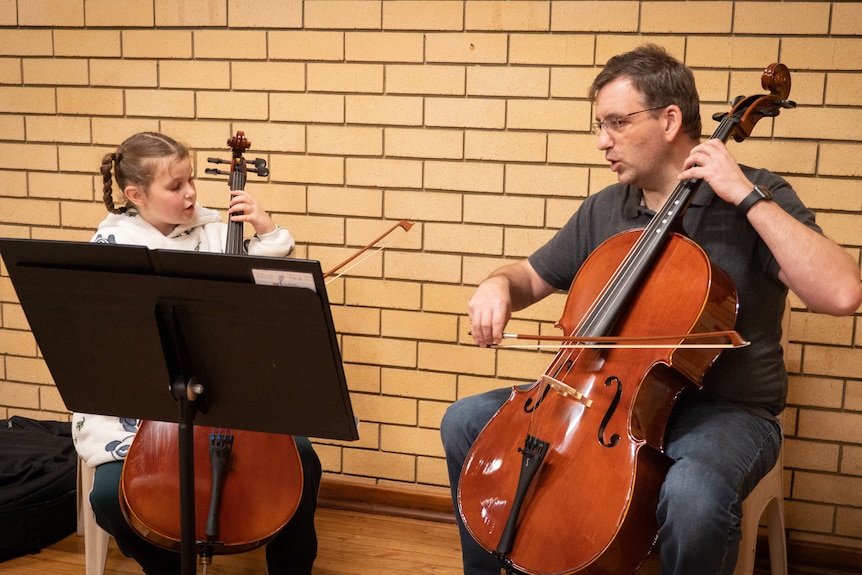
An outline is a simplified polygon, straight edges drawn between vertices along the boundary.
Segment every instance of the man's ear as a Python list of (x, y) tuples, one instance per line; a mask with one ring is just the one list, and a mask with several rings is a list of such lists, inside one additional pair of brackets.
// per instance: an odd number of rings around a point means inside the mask
[(661, 119), (663, 123), (666, 141), (670, 142), (676, 139), (676, 138), (682, 130), (683, 122), (681, 109), (677, 105), (673, 104), (664, 109)]
[(124, 190), (124, 195), (131, 203), (137, 207), (143, 206), (146, 200), (146, 195), (143, 190), (139, 187), (135, 185), (128, 185)]

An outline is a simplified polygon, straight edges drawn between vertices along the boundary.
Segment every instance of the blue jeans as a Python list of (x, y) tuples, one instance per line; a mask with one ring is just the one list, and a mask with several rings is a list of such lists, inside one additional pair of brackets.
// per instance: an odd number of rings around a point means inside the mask
[[(304, 437), (295, 437), (297, 448), (301, 459), (304, 477), (303, 491), (298, 508), (288, 523), (266, 546), (267, 569), (270, 575), (310, 575), (317, 551), (317, 542), (314, 520), (319, 485), (322, 473), (321, 465), (310, 441)], [(181, 558), (179, 553), (161, 548), (140, 537), (127, 523), (120, 507), (118, 490), (123, 464), (121, 460), (100, 465), (96, 468), (90, 500), (98, 524), (112, 535), (123, 554), (136, 560), (147, 575), (177, 575), (181, 573)]]
[[(740, 537), (741, 502), (759, 481), (776, 463), (782, 438), (780, 427), (775, 419), (762, 417), (735, 405), (693, 401), (679, 401), (674, 407), (665, 432), (665, 453), (674, 461), (662, 487), (657, 514), (659, 529), (659, 548), (662, 575), (729, 575), (734, 571)], [(462, 467), (472, 444), (486, 423), (509, 397), (511, 389), (505, 388), (461, 399), (449, 407), (441, 422), (441, 436), (446, 455), (451, 489), (461, 539), (464, 573), (468, 575), (499, 575), (502, 564), (475, 542), (466, 530), (457, 511), (457, 487)]]

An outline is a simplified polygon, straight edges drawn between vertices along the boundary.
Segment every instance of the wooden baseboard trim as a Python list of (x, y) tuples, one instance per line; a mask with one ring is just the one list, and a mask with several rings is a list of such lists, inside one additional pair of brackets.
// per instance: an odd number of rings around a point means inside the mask
[[(455, 522), (451, 499), (448, 495), (325, 478), (320, 485), (319, 503), (321, 507), (431, 520), (451, 523)], [(787, 540), (788, 564), (795, 575), (838, 575), (859, 573), (859, 567), (862, 563), (862, 549), (794, 540)], [(768, 542), (765, 536), (759, 536), (756, 559), (758, 568), (769, 566)]]

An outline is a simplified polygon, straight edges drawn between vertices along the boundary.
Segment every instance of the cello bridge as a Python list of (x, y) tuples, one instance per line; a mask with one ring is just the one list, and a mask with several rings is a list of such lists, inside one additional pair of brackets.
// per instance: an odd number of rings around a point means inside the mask
[(548, 385), (558, 393), (564, 396), (569, 397), (578, 401), (588, 408), (592, 406), (592, 400), (565, 383), (550, 376), (546, 375), (542, 375), (541, 380)]

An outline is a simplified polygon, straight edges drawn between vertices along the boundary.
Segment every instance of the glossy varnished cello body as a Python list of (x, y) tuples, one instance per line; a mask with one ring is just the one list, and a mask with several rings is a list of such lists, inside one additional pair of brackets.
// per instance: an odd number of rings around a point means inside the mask
[[(472, 538), (510, 567), (529, 574), (591, 573), (605, 575), (633, 573), (648, 555), (657, 534), (656, 508), (663, 479), (671, 462), (662, 452), (665, 426), (677, 396), (688, 386), (698, 386), (721, 350), (709, 344), (690, 345), (690, 336), (733, 330), (737, 308), (736, 289), (727, 274), (712, 264), (701, 247), (680, 233), (683, 213), (701, 181), (682, 181), (646, 229), (620, 233), (601, 244), (576, 274), (558, 326), (572, 343), (612, 337), (622, 340), (652, 335), (655, 345), (607, 347), (589, 343), (562, 348), (544, 374), (525, 389), (516, 389), (476, 439), (462, 469), (458, 490), (459, 513)], [(793, 106), (787, 99), (791, 83), (785, 66), (773, 63), (764, 73), (762, 83), (771, 95), (739, 99), (712, 138), (743, 140), (760, 117), (777, 115), (780, 108)]]

